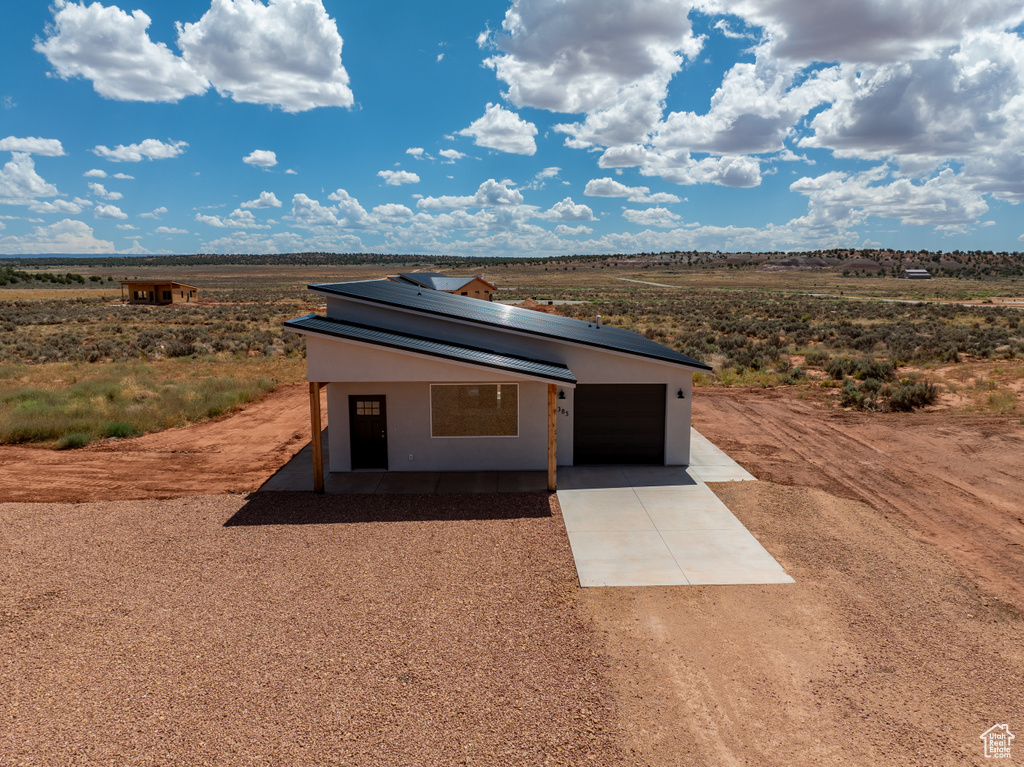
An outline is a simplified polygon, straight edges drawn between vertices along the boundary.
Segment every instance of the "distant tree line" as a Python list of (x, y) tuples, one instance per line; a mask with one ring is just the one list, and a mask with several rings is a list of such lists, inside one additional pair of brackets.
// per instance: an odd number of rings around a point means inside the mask
[[(9, 266), (0, 266), (0, 287), (21, 282), (40, 282), (65, 285), (76, 284), (84, 284), (87, 280), (83, 275), (70, 273), (58, 274), (47, 272), (29, 272), (17, 270)], [(98, 283), (103, 278), (93, 275), (89, 280)]]
[(936, 251), (880, 248), (852, 249), (837, 248), (811, 251), (761, 251), (755, 252), (687, 251), (645, 252), (629, 254), (580, 255), (576, 254), (553, 257), (470, 257), (430, 254), (400, 254), (311, 252), (276, 254), (214, 254), (88, 257), (68, 255), (0, 259), (0, 265), (11, 271), (15, 268), (48, 268), (74, 266), (107, 267), (115, 268), (236, 265), (251, 266), (323, 266), (378, 265), (436, 270), (533, 264), (566, 265), (585, 263), (601, 265), (605, 267), (679, 265), (703, 268), (726, 267), (730, 268), (761, 267), (777, 262), (800, 261), (821, 261), (806, 266), (826, 268), (852, 261), (850, 273), (865, 271), (857, 267), (866, 262), (874, 262), (889, 272), (906, 268), (928, 268), (931, 272), (954, 276), (960, 270), (960, 277), (1001, 276), (1024, 276), (1024, 254), (1019, 252), (970, 250)]

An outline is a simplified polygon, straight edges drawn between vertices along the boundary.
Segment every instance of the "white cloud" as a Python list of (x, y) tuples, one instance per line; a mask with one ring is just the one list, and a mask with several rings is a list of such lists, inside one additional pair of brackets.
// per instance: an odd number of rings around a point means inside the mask
[(765, 28), (772, 43), (775, 56), (801, 61), (836, 61), (879, 62), (928, 57), (936, 50), (956, 43), (965, 30), (997, 30), (1012, 29), (1024, 22), (1024, 8), (1018, 0), (973, 0), (969, 4), (956, 0), (848, 0), (844, 2), (804, 3), (780, 0), (704, 0), (703, 5), (708, 12), (720, 11), (739, 15), (749, 23)]
[(117, 7), (106, 7), (97, 2), (86, 5), (58, 0), (54, 5), (54, 22), (46, 28), (46, 38), (36, 42), (35, 49), (44, 54), (61, 78), (83, 77), (91, 81), (97, 93), (110, 99), (152, 102), (177, 101), (187, 96), (204, 93), (210, 87), (205, 77), (161, 43), (154, 43), (146, 33), (152, 19), (140, 9), (129, 14)]
[(352, 228), (364, 229), (373, 226), (376, 222), (359, 203), (357, 199), (343, 189), (338, 189), (327, 197), (336, 204), (332, 206), (324, 205), (302, 193), (294, 194), (292, 201), (292, 213), (284, 218), (294, 222), (296, 226), (316, 231)]
[(417, 207), (425, 211), (448, 211), (463, 210), (476, 207), (509, 206), (518, 205), (523, 202), (523, 196), (519, 191), (511, 187), (509, 181), (498, 182), (493, 179), (489, 179), (480, 186), (475, 194), (471, 196), (455, 196), (427, 197), (417, 201)]
[(588, 114), (584, 122), (558, 126), (575, 146), (612, 145), (640, 142), (660, 117), (669, 81), (680, 69), (686, 56), (693, 57), (700, 51), (702, 40), (693, 36), (689, 22), (690, 0), (638, 0), (626, 4), (616, 0), (516, 0), (506, 13), (501, 32), (491, 38), (502, 52), (484, 61), (509, 88), (507, 96), (517, 107), (529, 106), (557, 112)]
[(226, 217), (211, 216), (197, 213), (195, 217), (195, 221), (217, 228), (252, 229), (267, 229), (271, 227), (266, 224), (260, 224), (255, 218), (252, 212), (248, 210), (236, 209)]
[(667, 181), (685, 185), (691, 185), (705, 183), (742, 188), (758, 186), (761, 181), (760, 164), (756, 159), (745, 155), (735, 155), (723, 157), (706, 157), (695, 161), (686, 150), (674, 150), (658, 154), (649, 153), (641, 171), (643, 175), (660, 177)]
[(582, 225), (571, 227), (563, 224), (556, 227), (554, 231), (558, 236), (578, 236), (593, 234), (593, 228)]
[(127, 219), (129, 216), (116, 206), (112, 205), (99, 205), (94, 208), (93, 214), (96, 219)]
[(387, 185), (397, 185), (420, 183), (420, 177), (414, 173), (406, 171), (400, 171), (382, 170), (376, 174), (383, 179)]
[(611, 147), (604, 151), (598, 163), (600, 168), (613, 168), (634, 167), (642, 165), (647, 157), (648, 151), (643, 145), (633, 144), (615, 147)]
[(336, 208), (340, 216), (339, 224), (343, 227), (349, 228), (354, 227), (365, 227), (372, 223), (368, 215), (356, 198), (343, 189), (339, 189), (328, 195), (328, 199), (336, 202)]
[(413, 211), (406, 206), (399, 204), (384, 204), (373, 208), (371, 213), (379, 220), (385, 222), (400, 222), (410, 218), (414, 215)]
[(57, 199), (50, 201), (43, 201), (33, 200), (28, 205), (28, 209), (32, 212), (38, 214), (52, 214), (79, 215), (92, 202), (75, 198), (74, 202), (61, 199)]
[(476, 145), (514, 154), (532, 155), (536, 153), (536, 144), (534, 138), (538, 131), (535, 125), (522, 119), (515, 113), (505, 109), (501, 105), (488, 103), (485, 109), (485, 114), (463, 130), (458, 131), (459, 135), (474, 137)]
[(255, 150), (242, 159), (244, 163), (263, 168), (275, 167), (278, 163), (275, 152), (268, 150)]
[(20, 152), (54, 157), (66, 155), (59, 140), (33, 137), (19, 138), (9, 136), (0, 140), (0, 151)]
[(93, 169), (86, 171), (83, 175), (83, 177), (88, 178), (107, 178), (108, 174), (104, 171), (100, 169)]
[(119, 172), (120, 173), (114, 173), (112, 177), (119, 180), (133, 180), (136, 178), (128, 174), (123, 173)]
[(157, 219), (169, 210), (165, 207), (161, 206), (148, 213), (143, 213), (139, 214), (139, 218), (146, 218)]
[(273, 192), (262, 191), (257, 199), (241, 203), (240, 208), (246, 208), (263, 209), (270, 208), (281, 208), (282, 204)]
[(542, 218), (552, 221), (568, 222), (571, 221), (591, 221), (595, 219), (591, 208), (584, 204), (578, 204), (573, 201), (571, 197), (567, 197), (555, 204), (547, 211), (539, 216)]
[(292, 169), (288, 169), (284, 171), (286, 175), (297, 175), (296, 171)]
[(14, 152), (11, 160), (0, 169), (0, 204), (26, 205), (35, 198), (44, 197), (55, 197), (58, 193), (56, 186), (47, 182), (36, 173), (33, 159), (30, 154), (19, 152)]
[(724, 155), (779, 152), (785, 148), (784, 142), (798, 120), (820, 104), (829, 100), (838, 92), (837, 71), (833, 68), (814, 73), (793, 88), (798, 71), (796, 67), (780, 67), (762, 48), (755, 64), (739, 63), (732, 67), (711, 99), (709, 111), (705, 114), (690, 112), (674, 112), (657, 126), (652, 143), (655, 152), (662, 153), (678, 149)]
[(139, 162), (145, 159), (151, 160), (168, 159), (182, 155), (189, 144), (184, 141), (175, 141), (168, 143), (155, 139), (146, 139), (137, 144), (119, 145), (113, 150), (103, 145), (98, 145), (91, 150), (95, 154), (104, 159), (115, 162)]
[(831, 106), (815, 116), (810, 125), (812, 133), (799, 141), (800, 146), (831, 149), (837, 157), (871, 160), (892, 158), (904, 172), (918, 174), (936, 171), (952, 160), (964, 164), (965, 175), (979, 190), (993, 193), (999, 199), (1024, 200), (1024, 56), (1024, 40), (1017, 34), (979, 33), (966, 35), (959, 46), (933, 58), (874, 66), (842, 65), (839, 90)]
[(348, 76), (341, 62), (342, 40), (334, 20), (329, 17), (320, 0), (271, 0), (267, 6), (256, 0), (213, 0), (210, 9), (195, 23), (177, 24), (177, 43), (183, 56), (176, 56), (164, 43), (152, 41), (147, 31), (152, 21), (141, 9), (129, 13), (95, 2), (89, 5), (57, 0), (54, 6), (54, 23), (46, 28), (46, 38), (36, 42), (36, 50), (44, 54), (61, 78), (82, 77), (92, 81), (94, 89), (106, 98), (155, 102), (178, 101), (186, 96), (203, 94), (212, 84), (220, 94), (241, 102), (278, 106), (289, 112), (300, 112), (320, 106), (351, 106), (353, 99)]
[(445, 158), (449, 164), (466, 157), (467, 156), (463, 153), (453, 149), (443, 149), (445, 150), (440, 150), (439, 155)]
[(96, 239), (91, 228), (83, 222), (70, 219), (65, 219), (52, 225), (35, 227), (33, 234), (17, 237), (0, 238), (0, 251), (10, 253), (110, 253), (114, 251), (113, 242)]
[(406, 154), (419, 158), (423, 156), (425, 152), (424, 148), (418, 147), (411, 147), (406, 150)]
[(655, 207), (642, 210), (629, 209), (623, 210), (622, 216), (632, 223), (644, 226), (653, 226), (663, 228), (672, 228), (677, 227), (681, 217), (665, 208), (659, 207)]
[(667, 193), (659, 193), (651, 194), (649, 188), (644, 186), (632, 187), (626, 185), (611, 178), (606, 177), (599, 179), (593, 179), (588, 182), (584, 190), (585, 196), (606, 197), (626, 197), (630, 202), (643, 203), (675, 203), (680, 202), (680, 198), (675, 195)]
[(321, 0), (270, 0), (269, 6), (253, 0), (213, 0), (211, 7), (198, 22), (178, 24), (178, 43), (188, 64), (208, 78), (220, 94), (241, 102), (280, 106), (285, 112), (300, 112), (319, 107), (350, 107), (354, 100), (347, 73), (341, 61), (342, 41), (335, 21), (328, 16)]
[(93, 195), (111, 201), (115, 201), (123, 198), (123, 194), (118, 192), (110, 192), (101, 184), (97, 182), (90, 182), (88, 186)]
[(160, 226), (155, 229), (153, 233), (160, 234), (166, 234), (170, 235), (177, 234), (187, 234), (190, 232), (188, 230), (179, 228)]
[(298, 226), (305, 228), (336, 227), (340, 225), (336, 210), (330, 206), (324, 206), (318, 201), (298, 192), (293, 198), (291, 218)]
[(905, 225), (933, 226), (940, 229), (959, 228), (975, 223), (988, 209), (988, 205), (963, 177), (947, 168), (933, 178), (916, 184), (906, 178), (892, 178), (891, 170), (884, 165), (852, 176), (837, 170), (814, 178), (801, 178), (790, 186), (791, 190), (807, 196), (809, 200), (809, 214), (792, 222), (815, 230), (834, 231), (849, 229), (863, 223), (868, 217), (895, 218)]
[(130, 224), (116, 224), (116, 228), (123, 231), (137, 231), (138, 227)]

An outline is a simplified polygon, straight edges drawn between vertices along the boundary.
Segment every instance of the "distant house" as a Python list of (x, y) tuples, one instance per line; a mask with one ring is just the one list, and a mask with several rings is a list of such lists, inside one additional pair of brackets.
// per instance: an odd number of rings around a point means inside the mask
[(497, 288), (480, 276), (468, 277), (450, 277), (440, 273), (417, 272), (419, 273), (401, 273), (395, 277), (388, 278), (394, 281), (407, 283), (418, 287), (490, 301)]
[(898, 277), (902, 279), (931, 279), (932, 275), (925, 269), (904, 269)]
[(125, 303), (134, 304), (163, 305), (182, 303), (189, 303), (195, 300), (198, 291), (196, 287), (173, 281), (121, 281), (121, 297)]

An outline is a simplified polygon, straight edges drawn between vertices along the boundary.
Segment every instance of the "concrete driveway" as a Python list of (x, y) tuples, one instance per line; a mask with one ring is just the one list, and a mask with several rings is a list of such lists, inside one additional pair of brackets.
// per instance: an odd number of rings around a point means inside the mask
[(636, 586), (793, 583), (792, 579), (704, 482), (756, 480), (696, 430), (692, 432), (690, 467), (611, 466), (558, 468), (558, 495), (581, 586)]

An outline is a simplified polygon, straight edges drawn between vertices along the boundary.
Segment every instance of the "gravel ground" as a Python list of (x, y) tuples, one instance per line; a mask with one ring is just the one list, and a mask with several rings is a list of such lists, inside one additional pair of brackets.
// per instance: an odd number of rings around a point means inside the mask
[(0, 541), (6, 553), (0, 571), (0, 763), (6, 765), (449, 765), (636, 764), (619, 746), (615, 710), (605, 692), (608, 671), (590, 623), (579, 616), (575, 573), (556, 501), (545, 495), (311, 497), (307, 494), (268, 493), (122, 502), (0, 505)]

